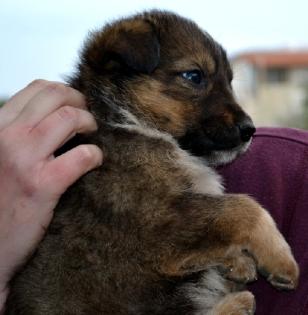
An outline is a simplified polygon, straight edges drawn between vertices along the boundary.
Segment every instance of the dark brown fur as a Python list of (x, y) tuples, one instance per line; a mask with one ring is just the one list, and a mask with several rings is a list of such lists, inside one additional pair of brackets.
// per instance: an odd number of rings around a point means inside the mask
[[(236, 282), (252, 281), (255, 276), (255, 266), (269, 277), (269, 281), (279, 288), (289, 289), (296, 286), (298, 270), (289, 248), (266, 212), (254, 200), (242, 195), (224, 195), (219, 187), (219, 178), (206, 164), (219, 164), (231, 159), (242, 152), (247, 145), (253, 131), (253, 124), (234, 99), (231, 88), (232, 72), (223, 49), (207, 34), (202, 31), (192, 22), (170, 13), (154, 11), (118, 21), (91, 35), (84, 48), (78, 70), (70, 82), (72, 86), (84, 93), (99, 125), (99, 132), (87, 138), (77, 138), (75, 142), (93, 142), (103, 149), (105, 159), (101, 167), (87, 174), (67, 191), (56, 209), (54, 218), (44, 239), (31, 259), (12, 282), (7, 308), (7, 315), (132, 314), (222, 314), (246, 314), (254, 308), (253, 296), (246, 291), (238, 292)], [(202, 84), (195, 84), (183, 78), (182, 72), (200, 69), (203, 74)], [(202, 306), (195, 298), (203, 294)], [(205, 160), (203, 166), (200, 159), (192, 156), (188, 152)], [(203, 179), (198, 177), (198, 171), (204, 172)], [(208, 185), (201, 180), (208, 180)]]

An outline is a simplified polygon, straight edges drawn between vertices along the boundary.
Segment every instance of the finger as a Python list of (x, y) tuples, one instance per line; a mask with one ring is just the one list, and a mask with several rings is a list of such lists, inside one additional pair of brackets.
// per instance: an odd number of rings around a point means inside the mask
[(12, 122), (19, 114), (26, 105), (34, 96), (36, 94), (52, 82), (41, 80), (36, 80), (31, 82), (28, 86), (18, 92), (7, 101), (0, 109), (0, 130)]
[(22, 110), (20, 114), (16, 119), (14, 123), (25, 125), (30, 129), (36, 126), (40, 121), (53, 112), (62, 106), (71, 106), (83, 109), (86, 108), (85, 98), (81, 93), (74, 89), (64, 85), (55, 83), (50, 83), (31, 99), (28, 103)]
[(97, 146), (93, 145), (80, 145), (59, 156), (50, 162), (46, 164), (43, 172), (43, 176), (45, 179), (43, 183), (44, 187), (50, 187), (50, 193), (52, 193), (56, 196), (63, 194), (66, 190), (72, 184), (83, 175), (92, 169), (97, 167), (102, 164), (103, 156), (102, 152)]
[(34, 135), (33, 140), (33, 147), (37, 147), (37, 142), (41, 145), (38, 147), (39, 153), (45, 157), (49, 156), (62, 145), (75, 135), (77, 133), (87, 133), (95, 131), (97, 128), (96, 122), (93, 116), (88, 111), (68, 106), (63, 106), (48, 116), (37, 125), (30, 133)]

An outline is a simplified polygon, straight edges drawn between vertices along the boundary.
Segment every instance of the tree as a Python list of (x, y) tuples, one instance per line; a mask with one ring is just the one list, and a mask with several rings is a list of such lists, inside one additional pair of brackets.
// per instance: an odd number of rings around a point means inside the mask
[(308, 85), (306, 88), (306, 94), (305, 99), (303, 105), (303, 113), (302, 120), (303, 124), (302, 128), (307, 129), (308, 129)]
[(0, 100), (0, 107), (7, 101), (4, 100)]

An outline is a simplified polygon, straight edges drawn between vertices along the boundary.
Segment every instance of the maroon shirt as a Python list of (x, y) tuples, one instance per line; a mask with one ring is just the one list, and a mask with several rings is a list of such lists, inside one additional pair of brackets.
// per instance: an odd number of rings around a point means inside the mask
[(256, 283), (249, 286), (257, 298), (257, 315), (308, 315), (308, 131), (282, 128), (259, 128), (256, 133), (252, 144), (247, 152), (231, 164), (219, 168), (219, 173), (221, 173), (225, 180), (226, 191), (231, 193), (245, 193), (252, 196), (271, 213), (280, 230), (290, 245), (300, 268), (300, 280), (298, 288), (294, 291), (282, 292), (276, 290), (260, 277)]

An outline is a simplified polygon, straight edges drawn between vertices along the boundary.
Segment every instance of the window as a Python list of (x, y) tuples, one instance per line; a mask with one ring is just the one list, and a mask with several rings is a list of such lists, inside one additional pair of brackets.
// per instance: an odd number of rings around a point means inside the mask
[(287, 69), (283, 68), (271, 68), (267, 69), (266, 78), (267, 76), (267, 82), (272, 83), (282, 83), (287, 81)]

